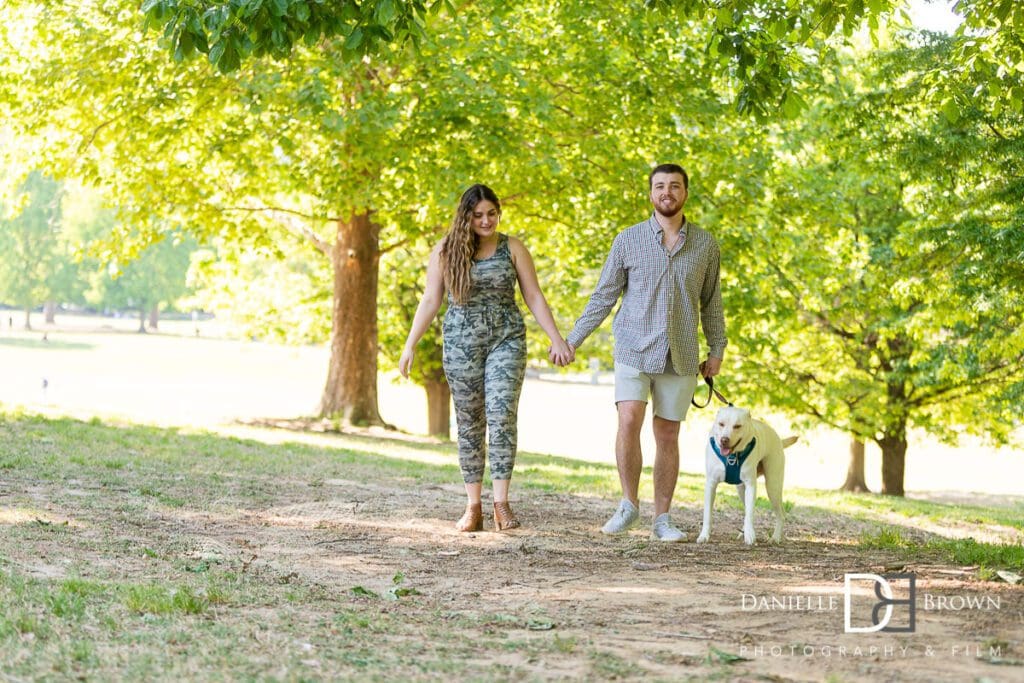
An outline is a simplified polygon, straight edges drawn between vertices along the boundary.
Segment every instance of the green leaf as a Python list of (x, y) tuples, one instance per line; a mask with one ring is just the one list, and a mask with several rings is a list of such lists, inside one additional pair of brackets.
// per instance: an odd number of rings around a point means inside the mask
[(240, 57), (233, 45), (229, 45), (225, 50), (223, 55), (217, 64), (218, 69), (223, 73), (230, 73), (236, 70), (240, 67)]
[(345, 42), (345, 48), (352, 51), (356, 50), (362, 42), (363, 38), (363, 30), (357, 26), (349, 35)]
[(708, 55), (712, 57), (718, 56), (719, 52), (719, 46), (722, 37), (720, 33), (712, 32), (705, 49)]
[(386, 26), (390, 25), (396, 15), (396, 8), (393, 0), (380, 0), (376, 8), (376, 16), (379, 22)]
[(793, 91), (788, 91), (783, 99), (782, 106), (783, 115), (788, 119), (797, 119), (800, 115), (807, 107), (807, 103), (798, 94)]
[(787, 22), (784, 18), (771, 23), (770, 33), (774, 39), (780, 41), (784, 39), (789, 32), (789, 27)]
[(195, 50), (193, 38), (192, 34), (186, 29), (183, 29), (178, 35), (177, 45), (174, 52), (174, 60), (180, 62), (192, 55)]
[(227, 41), (222, 39), (214, 44), (210, 49), (208, 55), (208, 61), (214, 65), (218, 65), (218, 63), (221, 59), (226, 49)]
[(379, 598), (380, 596), (372, 591), (369, 590), (362, 586), (356, 586), (349, 588), (349, 593), (354, 596), (360, 597), (364, 597)]
[(204, 31), (201, 28), (193, 33), (194, 46), (195, 50), (204, 54), (208, 52), (209, 50), (207, 38)]
[(946, 120), (955, 125), (960, 120), (961, 116), (960, 108), (959, 107), (954, 99), (951, 98), (942, 103), (941, 110)]
[(1013, 109), (1019, 113), (1022, 109), (1022, 105), (1024, 105), (1024, 86), (1015, 86), (1010, 91), (1010, 102), (1012, 103)]
[(402, 597), (418, 595), (422, 595), (417, 589), (410, 587), (400, 587), (396, 586), (389, 589), (385, 596), (386, 599), (391, 600), (397, 600)]

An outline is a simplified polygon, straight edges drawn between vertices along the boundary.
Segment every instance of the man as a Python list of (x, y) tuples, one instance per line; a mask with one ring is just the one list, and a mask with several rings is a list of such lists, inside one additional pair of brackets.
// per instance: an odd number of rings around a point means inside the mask
[[(583, 313), (566, 339), (573, 353), (604, 320), (622, 295), (622, 304), (614, 319), (615, 398), (618, 414), (616, 458), (623, 498), (618, 508), (601, 530), (607, 534), (621, 534), (639, 522), (638, 488), (642, 467), (640, 432), (649, 395), (653, 404), (653, 428), (656, 444), (652, 538), (668, 542), (682, 542), (687, 536), (672, 524), (669, 513), (679, 470), (678, 432), (696, 388), (698, 372), (708, 378), (719, 373), (726, 343), (719, 277), (720, 251), (714, 236), (687, 221), (682, 209), (688, 197), (688, 176), (681, 166), (663, 163), (652, 170), (649, 176), (650, 199), (654, 209), (652, 217), (617, 234), (597, 285)], [(700, 362), (697, 329), (698, 318), (709, 347), (707, 360)]]

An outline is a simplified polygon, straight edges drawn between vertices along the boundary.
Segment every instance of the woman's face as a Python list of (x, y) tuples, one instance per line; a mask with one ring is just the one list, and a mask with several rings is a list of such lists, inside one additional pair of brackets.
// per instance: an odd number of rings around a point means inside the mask
[(500, 214), (495, 204), (488, 200), (482, 199), (473, 208), (470, 213), (470, 227), (477, 236), (481, 238), (486, 238), (495, 234), (500, 218)]

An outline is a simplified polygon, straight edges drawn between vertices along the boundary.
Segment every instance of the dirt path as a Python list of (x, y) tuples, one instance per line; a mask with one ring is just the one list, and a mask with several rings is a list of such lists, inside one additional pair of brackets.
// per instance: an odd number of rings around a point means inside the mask
[[(1024, 675), (1024, 586), (979, 580), (977, 567), (950, 566), (940, 555), (923, 553), (909, 561), (900, 551), (867, 549), (858, 543), (863, 532), (879, 523), (820, 507), (795, 505), (788, 518), (785, 544), (746, 547), (736, 538), (741, 510), (720, 502), (712, 544), (655, 544), (641, 528), (623, 537), (607, 538), (598, 529), (615, 504), (612, 499), (516, 487), (512, 501), (525, 526), (515, 532), (459, 534), (452, 527), (462, 508), (462, 486), (423, 472), (451, 457), (445, 450), (363, 436), (333, 437), (323, 452), (295, 444), (327, 437), (277, 431), (281, 444), (133, 428), (118, 431), (82, 423), (42, 425), (27, 420), (6, 426), (7, 443), (27, 445), (9, 454), (0, 472), (0, 569), (43, 582), (49, 592), (80, 576), (105, 596), (106, 617), (91, 620), (89, 606), (80, 617), (97, 652), (81, 669), (85, 678), (132, 677), (123, 672), (153, 662), (141, 675), (162, 680), (229, 677), (289, 680), (437, 679), (449, 671), (472, 680), (616, 679), (821, 681), (1019, 681)], [(913, 633), (844, 633), (844, 575), (914, 573), (916, 629)], [(207, 596), (207, 613), (156, 618), (145, 609), (124, 604), (125, 596), (154, 585), (163, 591), (191, 587)], [(76, 621), (51, 620), (54, 635), (41, 643), (25, 634), (17, 642), (25, 651), (9, 660), (34, 676), (33, 661), (65, 662), (66, 640), (83, 638)], [(1002, 543), (1020, 543), (1020, 529), (967, 520), (946, 535), (994, 533)], [(694, 538), (700, 516), (691, 486), (673, 513), (678, 523)], [(858, 584), (852, 594), (854, 625), (866, 625), (874, 602), (868, 585)], [(32, 619), (50, 618), (49, 596), (18, 602)], [(893, 521), (900, 533), (928, 535), (924, 514)], [(758, 509), (757, 532), (766, 539), (769, 517)], [(898, 606), (891, 625), (906, 624), (910, 608)], [(218, 658), (202, 659), (213, 641)], [(398, 600), (385, 599), (398, 588), (408, 592)]]
[[(556, 638), (565, 645), (558, 658), (528, 659), (512, 651), (478, 653), (481, 659), (541, 678), (574, 677), (628, 678), (652, 676), (670, 680), (719, 676), (729, 680), (838, 680), (907, 681), (1021, 680), (1024, 588), (970, 579), (971, 572), (924, 557), (910, 565), (883, 551), (864, 552), (827, 529), (810, 528), (796, 516), (787, 533), (792, 540), (778, 548), (763, 544), (747, 550), (732, 534), (741, 525), (738, 511), (723, 510), (712, 545), (654, 545), (641, 530), (619, 538), (603, 537), (596, 528), (609, 510), (609, 502), (567, 495), (526, 493), (517, 502), (525, 527), (514, 532), (458, 534), (450, 523), (461, 511), (457, 486), (429, 486), (419, 491), (387, 485), (334, 480), (325, 482), (320, 501), (293, 500), (226, 518), (198, 515), (188, 522), (199, 551), (243, 559), (251, 555), (271, 574), (294, 575), (342, 595), (357, 586), (384, 595), (398, 573), (420, 594), (402, 609), (420, 611), (424, 620), (440, 613), (470, 621), (476, 629), (517, 631), (520, 638)], [(843, 634), (843, 581), (845, 572), (914, 572), (918, 594), (916, 633)], [(981, 600), (988, 610), (924, 611), (923, 593), (957, 606), (965, 597)], [(688, 510), (682, 523), (692, 530), (698, 521), (695, 510)], [(774, 599), (793, 609), (760, 609)], [(861, 594), (854, 606), (874, 604)], [(474, 637), (475, 629), (452, 637)]]

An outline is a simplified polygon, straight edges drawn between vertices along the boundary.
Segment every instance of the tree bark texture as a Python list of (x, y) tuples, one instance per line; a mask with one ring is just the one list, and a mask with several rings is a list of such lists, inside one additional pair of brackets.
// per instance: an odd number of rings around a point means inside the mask
[(344, 425), (384, 424), (379, 414), (377, 387), (377, 360), (378, 348), (377, 303), (379, 260), (379, 225), (372, 222), (368, 213), (364, 212), (338, 222), (336, 238), (331, 250), (333, 285), (331, 348), (328, 375), (319, 408), (319, 415), (337, 420)]
[(139, 333), (146, 333), (146, 329), (145, 325), (147, 312), (145, 308), (140, 305), (139, 312), (139, 327), (137, 331)]
[(428, 379), (424, 386), (427, 395), (428, 411), (428, 430), (430, 435), (446, 440), (450, 439), (450, 415), (451, 397), (450, 388), (443, 376), (439, 379)]
[(904, 496), (905, 459), (907, 447), (905, 425), (901, 425), (899, 429), (893, 434), (887, 434), (877, 441), (882, 451), (882, 493), (887, 495)]
[(52, 301), (47, 301), (44, 305), (44, 322), (48, 324), (55, 324), (55, 315), (57, 308), (56, 302)]
[(855, 437), (851, 437), (850, 442), (850, 457), (848, 470), (844, 484), (842, 485), (841, 490), (852, 492), (869, 492), (866, 482), (865, 473), (865, 445), (863, 441)]
[[(905, 413), (900, 413), (893, 422), (886, 426), (882, 438), (876, 440), (882, 451), (882, 493), (887, 495), (904, 496), (905, 457), (907, 448), (907, 417)], [(907, 391), (904, 381), (894, 376), (888, 383), (887, 391), (890, 405), (894, 407), (905, 406), (907, 397)], [(899, 338), (888, 341), (890, 352), (893, 357), (901, 357), (899, 352), (903, 345)]]
[(148, 328), (151, 330), (157, 330), (159, 321), (159, 303), (155, 303), (152, 307), (149, 312), (148, 321)]
[(31, 308), (27, 307), (25, 309), (24, 330), (32, 330), (31, 321)]

